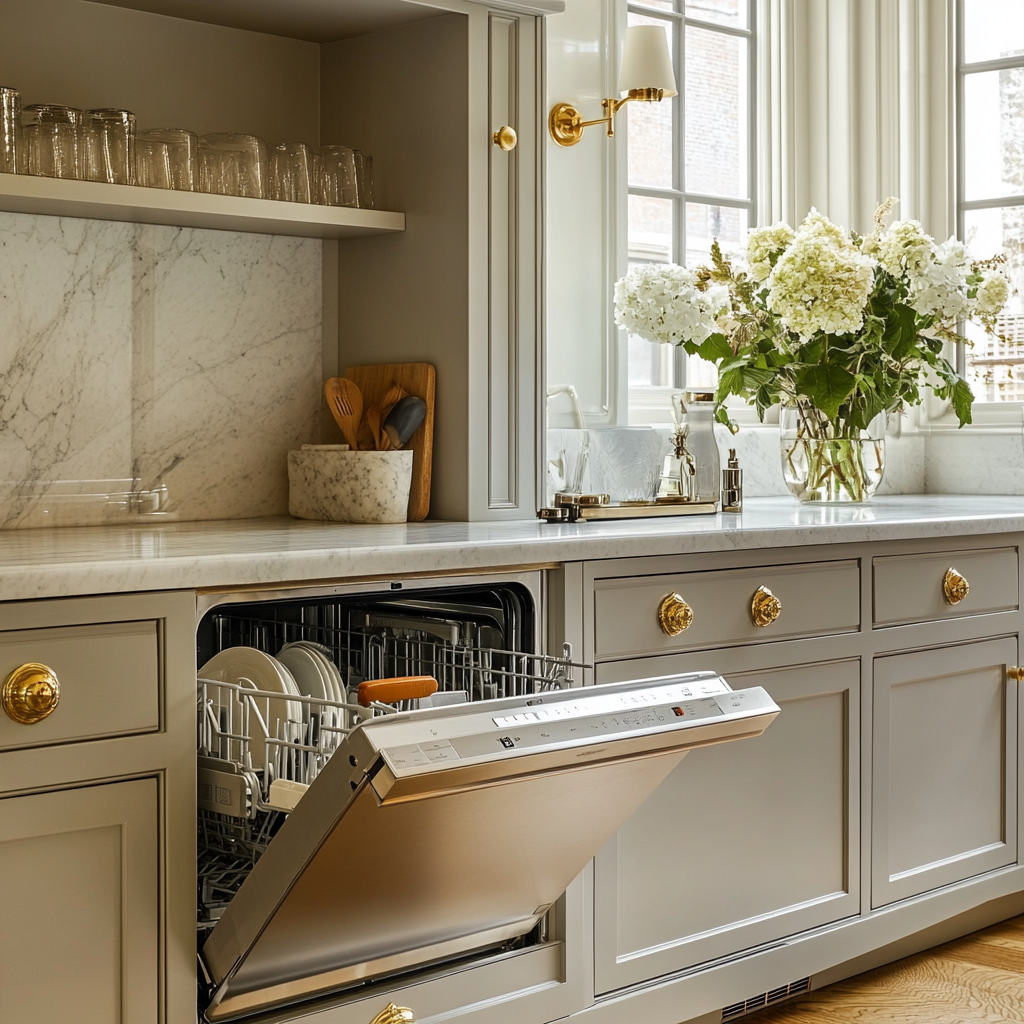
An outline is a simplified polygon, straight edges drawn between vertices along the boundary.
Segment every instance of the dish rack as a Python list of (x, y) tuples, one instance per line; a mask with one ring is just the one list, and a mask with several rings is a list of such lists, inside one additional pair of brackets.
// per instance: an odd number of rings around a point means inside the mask
[[(347, 686), (348, 701), (290, 695), (199, 677), (197, 683), (198, 827), (198, 929), (201, 936), (212, 928), (292, 809), (347, 735), (365, 719), (419, 707), (544, 692), (574, 685), (574, 670), (585, 667), (573, 661), (571, 647), (565, 643), (561, 656), (537, 655), (491, 646), (499, 638), (519, 635), (514, 606), (495, 614), (443, 615), (425, 600), (420, 607), (362, 609), (329, 604), (290, 608), (278, 615), (254, 615), (251, 609), (232, 607), (211, 615), (212, 646), (219, 650), (237, 646), (253, 647), (273, 656), (287, 643), (309, 642), (337, 665)], [(360, 682), (401, 676), (432, 676), (438, 683), (437, 693), (425, 699), (361, 706), (355, 694)], [(272, 711), (290, 708), (283, 719)]]

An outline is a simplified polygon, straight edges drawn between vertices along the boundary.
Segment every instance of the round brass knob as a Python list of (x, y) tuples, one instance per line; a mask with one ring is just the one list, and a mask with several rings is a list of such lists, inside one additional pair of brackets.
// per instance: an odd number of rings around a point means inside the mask
[(37, 723), (52, 713), (57, 706), (60, 696), (59, 682), (54, 672), (46, 666), (38, 663), (26, 663), (13, 670), (6, 678), (0, 696), (4, 710), (10, 718), (16, 722), (27, 725)]
[(945, 573), (942, 580), (942, 587), (945, 598), (949, 605), (956, 605), (966, 598), (970, 591), (970, 586), (966, 578), (961, 575), (954, 567), (950, 567)]
[(512, 151), (517, 146), (517, 134), (515, 130), (509, 126), (505, 125), (493, 133), (492, 138), (493, 143), (499, 147), (502, 151), (507, 152)]
[(658, 620), (660, 628), (667, 636), (676, 636), (688, 628), (693, 622), (694, 614), (692, 609), (682, 598), (678, 593), (673, 593), (663, 599), (658, 608)]
[(398, 1006), (392, 1002), (373, 1018), (370, 1024), (415, 1024), (415, 1017), (412, 1011), (408, 1008)]
[(1007, 666), (1006, 669), (1007, 678), (1019, 682), (1024, 680), (1024, 669), (1017, 666)]
[(751, 604), (751, 616), (755, 626), (763, 628), (773, 623), (780, 616), (782, 609), (781, 601), (766, 586), (761, 586), (755, 591)]

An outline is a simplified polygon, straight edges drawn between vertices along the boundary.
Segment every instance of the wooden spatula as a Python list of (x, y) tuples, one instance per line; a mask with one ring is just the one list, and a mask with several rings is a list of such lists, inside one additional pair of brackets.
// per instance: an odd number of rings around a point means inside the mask
[(325, 396), (330, 409), (347, 442), (352, 450), (358, 450), (358, 430), (363, 414), (363, 395), (357, 384), (349, 379), (336, 377), (325, 381)]
[(358, 703), (367, 708), (372, 702), (391, 703), (403, 700), (417, 699), (430, 696), (438, 690), (438, 684), (435, 678), (430, 676), (410, 676), (364, 681), (358, 685)]

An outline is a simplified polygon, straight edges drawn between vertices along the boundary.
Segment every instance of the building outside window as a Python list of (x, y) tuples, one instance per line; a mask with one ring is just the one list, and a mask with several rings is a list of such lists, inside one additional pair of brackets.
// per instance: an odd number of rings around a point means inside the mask
[[(740, 248), (754, 219), (754, 0), (645, 0), (628, 5), (628, 25), (661, 25), (668, 35), (679, 95), (659, 103), (628, 104), (628, 259), (630, 266), (647, 262), (669, 262), (693, 266), (705, 261), (715, 238), (725, 250)], [(628, 370), (631, 411), (656, 403), (668, 406), (665, 390), (714, 384), (715, 368), (676, 349), (630, 336), (628, 343)]]
[(1019, 0), (957, 0), (957, 196), (958, 232), (976, 259), (1002, 252), (1014, 295), (997, 324), (998, 338), (972, 326), (966, 331), (970, 342), (960, 356), (978, 403), (1024, 402), (1024, 167), (1024, 4)]

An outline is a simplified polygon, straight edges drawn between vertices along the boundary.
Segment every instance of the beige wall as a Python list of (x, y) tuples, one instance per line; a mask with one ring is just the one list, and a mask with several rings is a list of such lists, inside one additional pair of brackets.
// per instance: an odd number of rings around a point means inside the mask
[(20, 90), (23, 103), (54, 102), (83, 108), (118, 107), (135, 111), (141, 127), (183, 127), (199, 132), (238, 131), (260, 135), (272, 142), (300, 139), (317, 144), (319, 127), (319, 45), (312, 43), (73, 0), (4, 0), (0, 8), (0, 83)]

